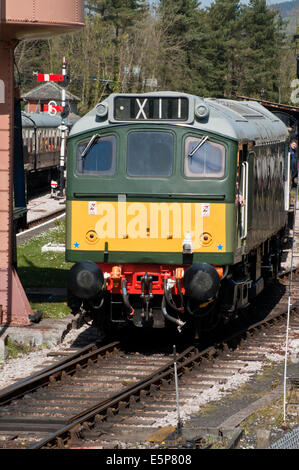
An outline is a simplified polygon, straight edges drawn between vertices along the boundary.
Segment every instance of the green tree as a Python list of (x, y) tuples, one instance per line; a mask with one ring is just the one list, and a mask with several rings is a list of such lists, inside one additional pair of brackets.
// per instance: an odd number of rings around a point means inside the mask
[(293, 74), (295, 64), (291, 41), (284, 38), (282, 21), (276, 10), (268, 8), (265, 0), (250, 0), (248, 5), (243, 5), (240, 0), (214, 0), (209, 8), (202, 8), (199, 0), (160, 0), (153, 15), (146, 0), (85, 0), (86, 24), (84, 29), (75, 33), (54, 37), (50, 40), (21, 42), (15, 50), (15, 60), (24, 93), (35, 86), (33, 71), (60, 73), (63, 56), (67, 58), (67, 70), (72, 78), (68, 90), (81, 98), (79, 113), (86, 112), (113, 91), (118, 92), (140, 92), (157, 90), (170, 90), (186, 92), (201, 96), (226, 97), (244, 95), (254, 98), (260, 98), (262, 92), (264, 98), (273, 101), (287, 100), (291, 90), (286, 73)]
[(204, 22), (204, 11), (200, 9), (200, 2), (197, 0), (161, 0), (159, 5), (158, 14), (161, 29), (164, 33), (164, 41), (166, 48), (171, 54), (165, 58), (164, 64), (160, 71), (163, 84), (167, 84), (169, 89), (178, 89), (182, 91), (194, 93), (198, 92), (199, 60), (198, 52), (203, 48), (202, 26)]
[(206, 88), (211, 96), (219, 97), (228, 96), (226, 97), (234, 96), (238, 87), (238, 68), (241, 55), (240, 44), (241, 40), (240, 21), (240, 0), (215, 0), (208, 9), (208, 24), (206, 41), (207, 47), (204, 53), (206, 59), (209, 63)]
[(26, 41), (21, 41), (16, 48), (15, 55), (16, 76), (20, 82), (20, 85), (23, 93), (28, 91), (34, 87), (41, 84), (36, 82), (36, 76), (32, 73), (36, 72), (43, 73), (51, 73), (51, 62), (49, 65), (49, 53), (48, 42), (45, 40), (30, 40)]
[(281, 16), (277, 14), (277, 11), (269, 9), (266, 4), (266, 0), (250, 0), (248, 6), (243, 6), (241, 26), (243, 33), (243, 51), (242, 70), (240, 76), (240, 93), (247, 96), (257, 98), (261, 97), (267, 100), (274, 101), (278, 101), (279, 97), (279, 78), (280, 64), (282, 60), (283, 49), (285, 45), (284, 25)]
[(122, 47), (128, 38), (129, 33), (134, 24), (144, 16), (148, 10), (148, 3), (144, 0), (102, 0), (96, 1), (94, 0), (89, 3), (89, 7), (95, 14), (100, 13), (103, 21), (104, 22), (110, 25), (113, 30), (114, 60), (114, 69), (113, 73), (114, 89), (115, 93), (121, 91), (122, 72), (126, 64), (123, 64), (121, 59), (122, 55)]

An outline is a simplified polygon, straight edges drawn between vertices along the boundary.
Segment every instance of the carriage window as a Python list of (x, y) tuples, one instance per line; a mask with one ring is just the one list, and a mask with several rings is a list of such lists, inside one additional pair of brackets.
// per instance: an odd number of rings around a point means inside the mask
[(167, 177), (171, 175), (173, 170), (174, 148), (174, 139), (172, 134), (167, 132), (140, 131), (142, 132), (133, 132), (128, 135), (128, 150), (127, 171), (129, 176), (138, 177)]
[(107, 136), (103, 137), (100, 137), (82, 159), (82, 154), (87, 145), (89, 140), (83, 142), (78, 145), (77, 156), (77, 168), (78, 172), (83, 174), (110, 175), (114, 175), (116, 170), (116, 137), (112, 136)]
[[(185, 151), (184, 174), (188, 177), (207, 177), (205, 178), (213, 177), (218, 178), (224, 176), (225, 168), (225, 149), (223, 145), (207, 140), (203, 141), (202, 138), (188, 137), (185, 142)], [(202, 142), (202, 146), (198, 145)]]

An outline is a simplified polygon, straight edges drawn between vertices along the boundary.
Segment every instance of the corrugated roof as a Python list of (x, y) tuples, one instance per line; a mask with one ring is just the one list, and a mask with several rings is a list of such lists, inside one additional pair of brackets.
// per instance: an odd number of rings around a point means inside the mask
[(269, 109), (269, 108), (284, 111), (290, 112), (295, 114), (299, 114), (299, 107), (293, 105), (289, 105), (281, 103), (272, 102), (261, 99), (254, 99), (249, 97), (239, 96), (237, 97), (241, 100), (250, 101), (256, 101)]
[(22, 127), (32, 127), (34, 126), (33, 121), (37, 127), (57, 127), (61, 124), (62, 120), (60, 115), (59, 114), (54, 116), (52, 116), (47, 113), (28, 113), (22, 112)]
[[(50, 115), (46, 112), (36, 113), (28, 113), (22, 112), (22, 128), (34, 127), (33, 121), (37, 127), (58, 127), (62, 123), (62, 119), (60, 114)], [(65, 122), (66, 125), (71, 126), (80, 119), (80, 116), (73, 114), (75, 113), (70, 113)]]
[[(22, 95), (21, 98), (27, 101), (32, 100), (61, 100), (62, 87), (54, 82), (48, 82), (37, 87)], [(66, 99), (70, 101), (74, 101), (78, 102), (82, 100), (75, 95), (71, 93), (66, 89)]]

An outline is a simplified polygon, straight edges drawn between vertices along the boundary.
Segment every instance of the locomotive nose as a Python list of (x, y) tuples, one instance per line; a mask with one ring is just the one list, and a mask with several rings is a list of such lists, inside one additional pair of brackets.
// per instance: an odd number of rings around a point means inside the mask
[(104, 278), (102, 271), (97, 264), (89, 261), (76, 263), (72, 268), (69, 273), (68, 282), (68, 288), (72, 295), (80, 299), (90, 299), (95, 297), (102, 293), (103, 290)]
[(220, 286), (220, 278), (215, 268), (207, 263), (199, 263), (193, 265), (186, 271), (183, 282), (185, 289), (185, 293), (189, 300), (195, 303), (201, 304), (216, 297)]

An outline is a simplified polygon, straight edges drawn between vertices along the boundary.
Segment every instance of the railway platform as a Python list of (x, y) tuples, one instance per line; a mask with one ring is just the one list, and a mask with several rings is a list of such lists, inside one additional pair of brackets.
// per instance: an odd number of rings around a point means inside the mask
[(18, 233), (16, 237), (16, 241), (17, 245), (23, 243), (32, 238), (32, 233), (34, 230), (34, 235), (36, 236), (54, 226), (53, 217), (59, 217), (63, 218), (65, 210), (65, 199), (53, 198), (50, 194), (46, 194), (35, 198), (28, 202), (28, 207), (27, 220), (29, 227), (33, 227), (28, 230)]
[(30, 226), (33, 222), (41, 221), (57, 213), (65, 211), (65, 198), (57, 198), (51, 197), (51, 194), (47, 194), (35, 198), (28, 202), (28, 208), (27, 221)]
[(6, 358), (5, 347), (6, 349), (6, 343), (8, 338), (14, 342), (31, 346), (33, 348), (45, 347), (50, 348), (62, 343), (65, 337), (70, 330), (78, 327), (73, 315), (68, 315), (67, 317), (60, 319), (55, 319), (55, 320), (47, 318), (43, 319), (38, 323), (32, 323), (31, 325), (22, 327), (14, 327), (0, 326), (0, 364), (4, 362)]

